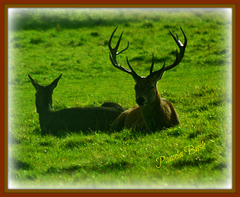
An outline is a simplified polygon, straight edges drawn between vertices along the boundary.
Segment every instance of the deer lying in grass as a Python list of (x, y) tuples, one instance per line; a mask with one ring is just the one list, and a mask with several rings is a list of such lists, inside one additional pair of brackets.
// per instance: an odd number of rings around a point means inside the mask
[(178, 38), (176, 33), (176, 37), (169, 31), (176, 43), (180, 50), (180, 54), (176, 50), (176, 58), (173, 64), (165, 67), (165, 61), (162, 68), (156, 71), (153, 71), (154, 61), (154, 54), (152, 57), (152, 63), (150, 69), (150, 74), (146, 77), (142, 77), (138, 75), (133, 69), (130, 64), (127, 57), (126, 60), (130, 70), (127, 69), (118, 64), (116, 57), (124, 51), (127, 50), (129, 46), (129, 41), (127, 47), (119, 52), (117, 52), (123, 33), (120, 35), (119, 39), (115, 48), (111, 48), (111, 42), (114, 34), (117, 28), (113, 32), (111, 36), (109, 41), (110, 57), (113, 66), (129, 74), (134, 78), (136, 85), (135, 84), (136, 101), (138, 105), (130, 109), (125, 111), (120, 115), (116, 119), (113, 124), (113, 128), (116, 130), (120, 130), (123, 128), (141, 130), (149, 130), (153, 131), (174, 126), (179, 124), (179, 119), (177, 114), (173, 106), (168, 100), (162, 99), (158, 91), (157, 87), (157, 83), (162, 77), (165, 71), (169, 70), (173, 68), (179, 64), (183, 58), (185, 50), (187, 44), (187, 40), (186, 36), (184, 32), (181, 28), (185, 40), (183, 45)]
[(118, 115), (125, 110), (121, 106), (115, 103), (105, 103), (100, 107), (73, 108), (64, 109), (57, 111), (52, 111), (52, 98), (53, 90), (57, 87), (58, 82), (62, 75), (55, 79), (50, 85), (44, 86), (40, 85), (29, 75), (27, 76), (30, 78), (32, 85), (36, 88), (35, 100), (36, 108), (39, 115), (39, 120), (41, 129), (43, 134), (49, 133), (56, 134), (60, 131), (76, 131), (99, 130), (110, 130), (111, 124)]

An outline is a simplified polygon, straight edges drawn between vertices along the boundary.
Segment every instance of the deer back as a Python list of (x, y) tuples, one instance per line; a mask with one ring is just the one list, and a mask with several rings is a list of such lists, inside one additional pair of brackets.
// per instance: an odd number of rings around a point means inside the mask
[(55, 133), (55, 132), (63, 130), (68, 131), (86, 131), (91, 130), (102, 131), (106, 131), (111, 129), (111, 125), (114, 120), (123, 112), (118, 109), (111, 107), (88, 107), (84, 108), (72, 108), (64, 109), (57, 111), (52, 111), (46, 114), (41, 115), (40, 113), (39, 117), (40, 123), (41, 128), (44, 133)]
[(36, 106), (39, 117), (40, 126), (43, 134), (48, 133), (57, 133), (60, 131), (76, 131), (99, 130), (111, 130), (111, 125), (115, 118), (116, 118), (125, 110), (121, 106), (116, 103), (105, 103), (100, 107), (73, 108), (69, 108), (56, 111), (52, 111), (52, 95), (53, 91), (57, 86), (58, 82), (62, 75), (61, 75), (56, 79), (49, 85), (45, 86), (40, 85), (29, 75), (31, 82), (36, 90), (35, 99)]

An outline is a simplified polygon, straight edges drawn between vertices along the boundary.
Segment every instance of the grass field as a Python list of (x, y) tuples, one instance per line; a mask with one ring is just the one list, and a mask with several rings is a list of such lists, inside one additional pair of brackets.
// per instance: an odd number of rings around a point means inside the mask
[[(209, 10), (197, 9), (193, 10), (189, 9), (169, 10), (110, 9), (106, 10), (100, 9), (72, 9), (66, 10), (62, 9), (48, 10), (35, 9), (11, 11), (9, 27), (8, 92), (9, 114), (8, 118), (9, 188), (227, 188), (231, 187), (232, 105), (231, 86), (232, 58), (231, 32), (232, 24), (230, 12), (222, 9)], [(172, 103), (179, 115), (180, 125), (176, 127), (155, 132), (139, 132), (124, 130), (119, 132), (109, 131), (74, 132), (56, 136), (50, 135), (42, 136), (35, 107), (34, 95), (35, 91), (27, 76), (28, 73), (41, 84), (45, 86), (62, 73), (63, 75), (53, 95), (53, 109), (57, 110), (70, 107), (100, 106), (105, 101), (117, 102), (128, 109), (135, 105), (134, 81), (131, 76), (113, 67), (109, 59), (108, 42), (110, 36), (116, 25), (118, 28), (117, 35), (124, 31), (121, 48), (125, 47), (128, 40), (130, 44), (129, 49), (121, 55), (119, 61), (123, 66), (127, 66), (125, 59), (128, 55), (131, 64), (139, 75), (145, 76), (149, 74), (152, 52), (155, 56), (155, 69), (160, 68), (165, 60), (168, 66), (174, 61), (177, 46), (168, 31), (179, 34), (180, 41), (184, 39), (178, 26), (182, 27), (188, 38), (188, 44), (183, 61), (175, 68), (165, 73), (162, 79), (158, 84), (160, 94)], [(118, 36), (115, 36), (112, 42), (117, 42)]]

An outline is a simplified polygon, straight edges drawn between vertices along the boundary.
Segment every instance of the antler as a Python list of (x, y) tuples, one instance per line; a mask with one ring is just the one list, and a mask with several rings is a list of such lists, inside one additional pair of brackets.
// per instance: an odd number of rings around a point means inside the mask
[(130, 69), (130, 70), (127, 69), (123, 67), (119, 64), (118, 63), (116, 57), (123, 52), (128, 49), (129, 45), (129, 41), (127, 47), (119, 52), (117, 52), (118, 48), (120, 44), (123, 33), (124, 32), (122, 32), (116, 45), (113, 49), (111, 46), (111, 42), (114, 34), (118, 27), (116, 27), (111, 36), (109, 40), (108, 47), (109, 45), (109, 49), (111, 53), (110, 55), (110, 59), (114, 67), (115, 67), (127, 73), (132, 75), (134, 78), (138, 78), (139, 77), (133, 69), (130, 64), (128, 60), (128, 58), (126, 58), (128, 65)]
[[(154, 62), (154, 54), (152, 54), (152, 62), (150, 70), (150, 76), (157, 74), (157, 75), (162, 73), (173, 68), (179, 64), (183, 58), (184, 56), (185, 49), (187, 45), (187, 38), (184, 32), (180, 26), (180, 28), (184, 36), (184, 43), (183, 45), (179, 39), (177, 34), (176, 33), (176, 38), (169, 29), (169, 32), (172, 36), (180, 50), (180, 54), (176, 49), (176, 58), (173, 64), (170, 65), (165, 67), (165, 61), (162, 68), (158, 70), (153, 72)], [(112, 48), (111, 46), (111, 42), (115, 32), (117, 29), (117, 27), (116, 27), (111, 36), (108, 43), (110, 52), (111, 52), (110, 57), (111, 63), (112, 61), (113, 66), (127, 73), (132, 75), (134, 79), (141, 78), (140, 76), (136, 74), (136, 73), (131, 66), (128, 60), (128, 57), (126, 58), (128, 66), (129, 66), (130, 70), (127, 69), (118, 64), (116, 57), (123, 52), (128, 49), (129, 45), (129, 41), (127, 47), (119, 52), (117, 52), (118, 48), (120, 44), (123, 33), (124, 32), (122, 32), (116, 45), (115, 48)], [(158, 75), (161, 76), (163, 75)]]
[(179, 39), (178, 40), (178, 36), (176, 33), (176, 37), (172, 34), (170, 30), (169, 31), (172, 36), (174, 39), (180, 50), (180, 53), (178, 53), (177, 49), (176, 51), (176, 59), (174, 63), (173, 64), (166, 67), (165, 67), (164, 71), (170, 70), (171, 69), (178, 65), (180, 63), (184, 56), (185, 49), (187, 45), (187, 38), (184, 32), (180, 26), (180, 28), (184, 36), (184, 43), (183, 45)]
[[(174, 36), (170, 30), (169, 31), (170, 35), (171, 34), (180, 50), (180, 54), (176, 49), (176, 58), (173, 64), (169, 65), (170, 66), (165, 67), (165, 62), (164, 65), (160, 70), (154, 72), (154, 73), (158, 72), (158, 73), (166, 71), (171, 69), (178, 65), (180, 63), (184, 56), (185, 49), (187, 45), (187, 38), (184, 32), (180, 26), (180, 28), (184, 36), (184, 43), (183, 45), (179, 39), (178, 40), (178, 36), (176, 33), (176, 37)], [(152, 65), (150, 69), (150, 76), (153, 72), (152, 71), (153, 69), (154, 59), (152, 61)], [(154, 56), (152, 57), (154, 58)]]

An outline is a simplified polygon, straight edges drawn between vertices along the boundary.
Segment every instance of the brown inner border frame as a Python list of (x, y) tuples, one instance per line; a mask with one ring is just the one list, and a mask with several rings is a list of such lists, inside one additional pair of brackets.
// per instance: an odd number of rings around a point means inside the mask
[[(4, 122), (4, 192), (7, 193), (235, 193), (236, 191), (236, 4), (4, 4), (4, 50), (5, 51), (4, 58)], [(8, 189), (8, 8), (232, 8), (232, 115), (233, 119), (232, 120), (232, 189)]]

